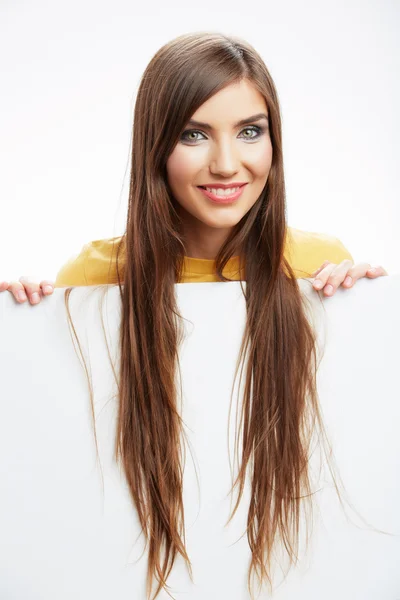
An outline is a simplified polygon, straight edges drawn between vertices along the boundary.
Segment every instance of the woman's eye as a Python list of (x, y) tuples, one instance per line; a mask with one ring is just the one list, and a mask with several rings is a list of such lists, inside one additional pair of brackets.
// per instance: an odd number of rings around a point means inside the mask
[(241, 131), (250, 131), (255, 133), (256, 135), (247, 138), (250, 139), (254, 139), (258, 138), (261, 134), (262, 132), (262, 128), (255, 126), (250, 126), (252, 127), (247, 127), (243, 130)]
[[(204, 135), (203, 133), (197, 130), (185, 130), (181, 136), (181, 140), (188, 142), (196, 142), (200, 138), (193, 137), (189, 137), (197, 134)], [(261, 127), (255, 126), (250, 126), (242, 130), (242, 132), (254, 132), (256, 135), (248, 136), (244, 136), (244, 139), (248, 139), (250, 140), (257, 139), (261, 136), (263, 131)]]
[(185, 141), (189, 141), (189, 142), (193, 141), (197, 141), (197, 139), (192, 137), (193, 138), (185, 137), (186, 136), (198, 134), (202, 135), (201, 132), (193, 130), (187, 130), (182, 133), (181, 139), (182, 139)]

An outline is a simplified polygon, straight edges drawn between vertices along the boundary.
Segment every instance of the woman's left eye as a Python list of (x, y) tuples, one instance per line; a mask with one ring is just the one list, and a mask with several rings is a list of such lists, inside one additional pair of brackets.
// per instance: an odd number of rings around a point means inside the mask
[(262, 128), (257, 126), (250, 126), (252, 127), (247, 127), (241, 131), (252, 131), (258, 135), (256, 135), (247, 139), (253, 139), (257, 138), (261, 135), (262, 131)]
[[(251, 131), (257, 134), (251, 137), (245, 136), (245, 140), (246, 139), (252, 140), (257, 139), (262, 135), (263, 131), (261, 127), (255, 126), (250, 126), (242, 130), (242, 132)], [(197, 139), (199, 138), (195, 139), (194, 138), (190, 139), (186, 136), (193, 134), (197, 134), (204, 135), (201, 131), (195, 130), (187, 130), (183, 132), (180, 139), (189, 142), (194, 142), (199, 140)]]

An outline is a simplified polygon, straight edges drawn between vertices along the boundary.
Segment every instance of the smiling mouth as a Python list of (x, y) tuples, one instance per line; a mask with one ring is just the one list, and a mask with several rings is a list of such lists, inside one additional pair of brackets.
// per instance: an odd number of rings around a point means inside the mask
[(232, 188), (208, 188), (208, 186), (197, 186), (198, 190), (199, 188), (207, 198), (214, 203), (223, 204), (231, 204), (237, 201), (241, 195), (245, 186), (246, 185), (242, 185)]

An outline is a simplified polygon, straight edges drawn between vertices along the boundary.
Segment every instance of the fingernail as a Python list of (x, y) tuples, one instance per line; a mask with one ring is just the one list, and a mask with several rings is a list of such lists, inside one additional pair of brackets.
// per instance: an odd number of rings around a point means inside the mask
[(17, 292), (17, 298), (21, 301), (25, 301), (27, 298), (25, 293), (21, 290)]
[(351, 285), (352, 283), (352, 277), (348, 276), (347, 276), (344, 281), (344, 284), (347, 285)]
[(40, 298), (38, 293), (36, 292), (34, 292), (31, 297), (32, 304), (33, 303), (35, 303), (39, 302)]
[(318, 288), (318, 289), (322, 287), (323, 285), (322, 281), (320, 280), (316, 280), (313, 285), (314, 285), (314, 287)]
[(43, 289), (44, 293), (52, 293), (53, 289), (52, 286), (48, 285), (44, 286)]
[(325, 293), (329, 295), (330, 294), (333, 292), (333, 286), (329, 284), (325, 287)]
[(376, 268), (372, 268), (367, 271), (370, 273), (374, 273), (378, 270)]

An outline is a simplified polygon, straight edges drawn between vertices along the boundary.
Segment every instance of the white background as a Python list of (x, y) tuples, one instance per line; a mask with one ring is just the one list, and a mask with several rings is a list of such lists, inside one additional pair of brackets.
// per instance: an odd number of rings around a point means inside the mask
[(316, 2), (276, 1), (249, 2), (205, 1), (194, 3), (183, 1), (149, 2), (85, 0), (51, 1), (2, 0), (0, 7), (0, 64), (1, 78), (0, 109), (0, 280), (18, 279), (22, 274), (54, 279), (59, 268), (88, 241), (120, 235), (124, 229), (129, 179), (129, 159), (133, 106), (140, 77), (155, 52), (173, 37), (192, 31), (218, 31), (243, 37), (261, 54), (275, 82), (281, 105), (289, 225), (305, 230), (328, 233), (340, 238), (357, 262), (364, 261), (383, 265), (390, 274), (400, 272), (399, 201), (400, 116), (399, 51), (400, 3), (393, 0)]

